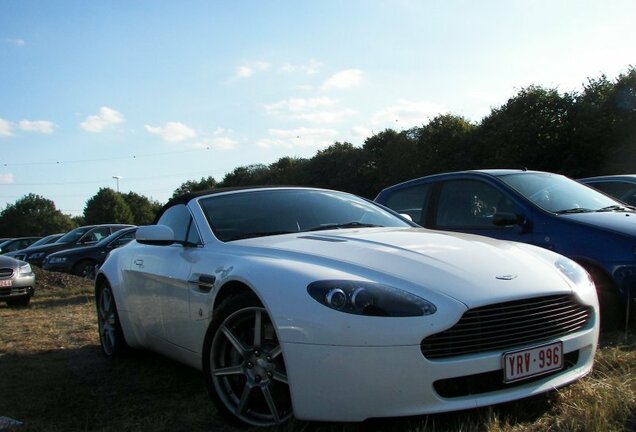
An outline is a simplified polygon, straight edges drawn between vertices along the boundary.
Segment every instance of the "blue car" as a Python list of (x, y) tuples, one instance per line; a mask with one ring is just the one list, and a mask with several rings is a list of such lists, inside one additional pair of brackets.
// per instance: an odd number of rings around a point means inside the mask
[(596, 284), (602, 313), (602, 324), (605, 329), (616, 328), (629, 320), (630, 306), (636, 294), (636, 209), (564, 176), (551, 173), (522, 170), (482, 170), (449, 173), (423, 177), (389, 187), (381, 191), (375, 201), (411, 218), (415, 222), (426, 228), (470, 233), (532, 244), (549, 249), (573, 259), (586, 268)]

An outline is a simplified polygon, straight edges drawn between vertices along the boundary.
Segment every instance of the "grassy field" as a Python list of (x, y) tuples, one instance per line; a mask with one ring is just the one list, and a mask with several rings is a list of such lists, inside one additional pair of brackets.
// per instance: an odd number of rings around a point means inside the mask
[[(7, 308), (5, 304), (0, 305), (0, 415), (21, 421), (23, 425), (7, 430), (30, 431), (228, 431), (235, 430), (217, 416), (204, 388), (202, 373), (151, 353), (142, 352), (114, 361), (105, 360), (99, 349), (91, 282), (75, 277), (38, 271), (38, 291), (28, 308)], [(629, 335), (622, 332), (604, 336), (592, 375), (566, 388), (543, 396), (489, 408), (442, 415), (411, 418), (374, 420), (359, 424), (310, 423), (293, 421), (278, 430), (285, 431), (413, 431), (632, 431), (636, 430), (636, 337), (633, 331)]]

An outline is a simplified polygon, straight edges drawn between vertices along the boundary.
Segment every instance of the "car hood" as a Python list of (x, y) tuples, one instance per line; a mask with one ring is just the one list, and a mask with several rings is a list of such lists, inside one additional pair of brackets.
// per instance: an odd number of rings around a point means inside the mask
[(102, 248), (93, 245), (91, 246), (84, 246), (80, 244), (73, 244), (68, 247), (50, 254), (49, 256), (54, 256), (58, 257), (63, 256), (70, 256), (76, 254), (89, 254)]
[(30, 256), (36, 253), (41, 252), (45, 252), (47, 255), (55, 252), (69, 249), (76, 248), (84, 247), (87, 245), (75, 243), (54, 243), (52, 244), (39, 246), (34, 248), (25, 249), (24, 252), (27, 252), (27, 256)]
[(612, 211), (608, 212), (594, 212), (586, 213), (564, 214), (557, 217), (573, 221), (593, 227), (614, 231), (615, 232), (632, 236), (636, 236), (636, 212)]
[(558, 256), (542, 249), (519, 243), (503, 241), (475, 235), (434, 231), (414, 228), (351, 229), (265, 237), (238, 241), (234, 244), (260, 249), (260, 253), (273, 255), (283, 259), (311, 261), (329, 260), (329, 268), (336, 268), (358, 275), (391, 281), (401, 287), (406, 286), (415, 293), (425, 296), (428, 289), (454, 298), (471, 308), (494, 303), (532, 296), (572, 292), (572, 288), (553, 264)]

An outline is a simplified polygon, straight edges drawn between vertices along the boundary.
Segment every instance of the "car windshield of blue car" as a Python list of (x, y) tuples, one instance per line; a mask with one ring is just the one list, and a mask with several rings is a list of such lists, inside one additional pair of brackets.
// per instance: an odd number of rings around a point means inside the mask
[(522, 173), (502, 175), (498, 177), (533, 203), (546, 211), (558, 214), (564, 214), (620, 210), (626, 208), (622, 204), (595, 190), (563, 176), (549, 173)]
[(292, 233), (334, 229), (377, 227), (410, 227), (408, 223), (377, 205), (350, 194), (320, 190), (292, 189), (270, 189), (217, 195), (201, 199), (199, 202), (216, 237), (224, 242), (242, 239)]

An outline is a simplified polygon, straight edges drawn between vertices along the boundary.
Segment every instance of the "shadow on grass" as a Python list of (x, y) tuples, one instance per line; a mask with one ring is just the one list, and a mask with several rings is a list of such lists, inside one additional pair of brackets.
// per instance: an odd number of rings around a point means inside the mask
[(142, 352), (112, 361), (102, 357), (99, 346), (94, 345), (72, 350), (61, 350), (38, 354), (23, 355), (5, 354), (0, 357), (0, 395), (0, 416), (6, 416), (22, 421), (25, 425), (19, 431), (74, 431), (78, 430), (127, 431), (219, 431), (232, 430), (221, 420), (216, 418), (214, 409), (204, 388), (203, 378), (200, 372), (153, 354)]
[[(7, 416), (25, 422), (19, 431), (73, 431), (78, 430), (121, 431), (228, 431), (235, 430), (217, 415), (205, 389), (201, 372), (149, 352), (136, 351), (122, 358), (110, 360), (103, 357), (98, 344), (80, 348), (25, 355), (6, 354), (0, 355), (0, 401), (0, 416)], [(478, 409), (456, 413), (394, 419), (372, 419), (360, 424), (291, 422), (273, 430), (314, 432), (327, 431), (408, 431), (485, 430), (485, 425), (493, 416), (513, 422), (533, 422), (550, 408), (550, 396), (545, 395), (491, 408)]]
[(39, 308), (55, 308), (67, 306), (72, 305), (81, 305), (89, 303), (94, 303), (94, 297), (90, 295), (83, 294), (65, 298), (37, 299), (33, 299), (30, 307)]

